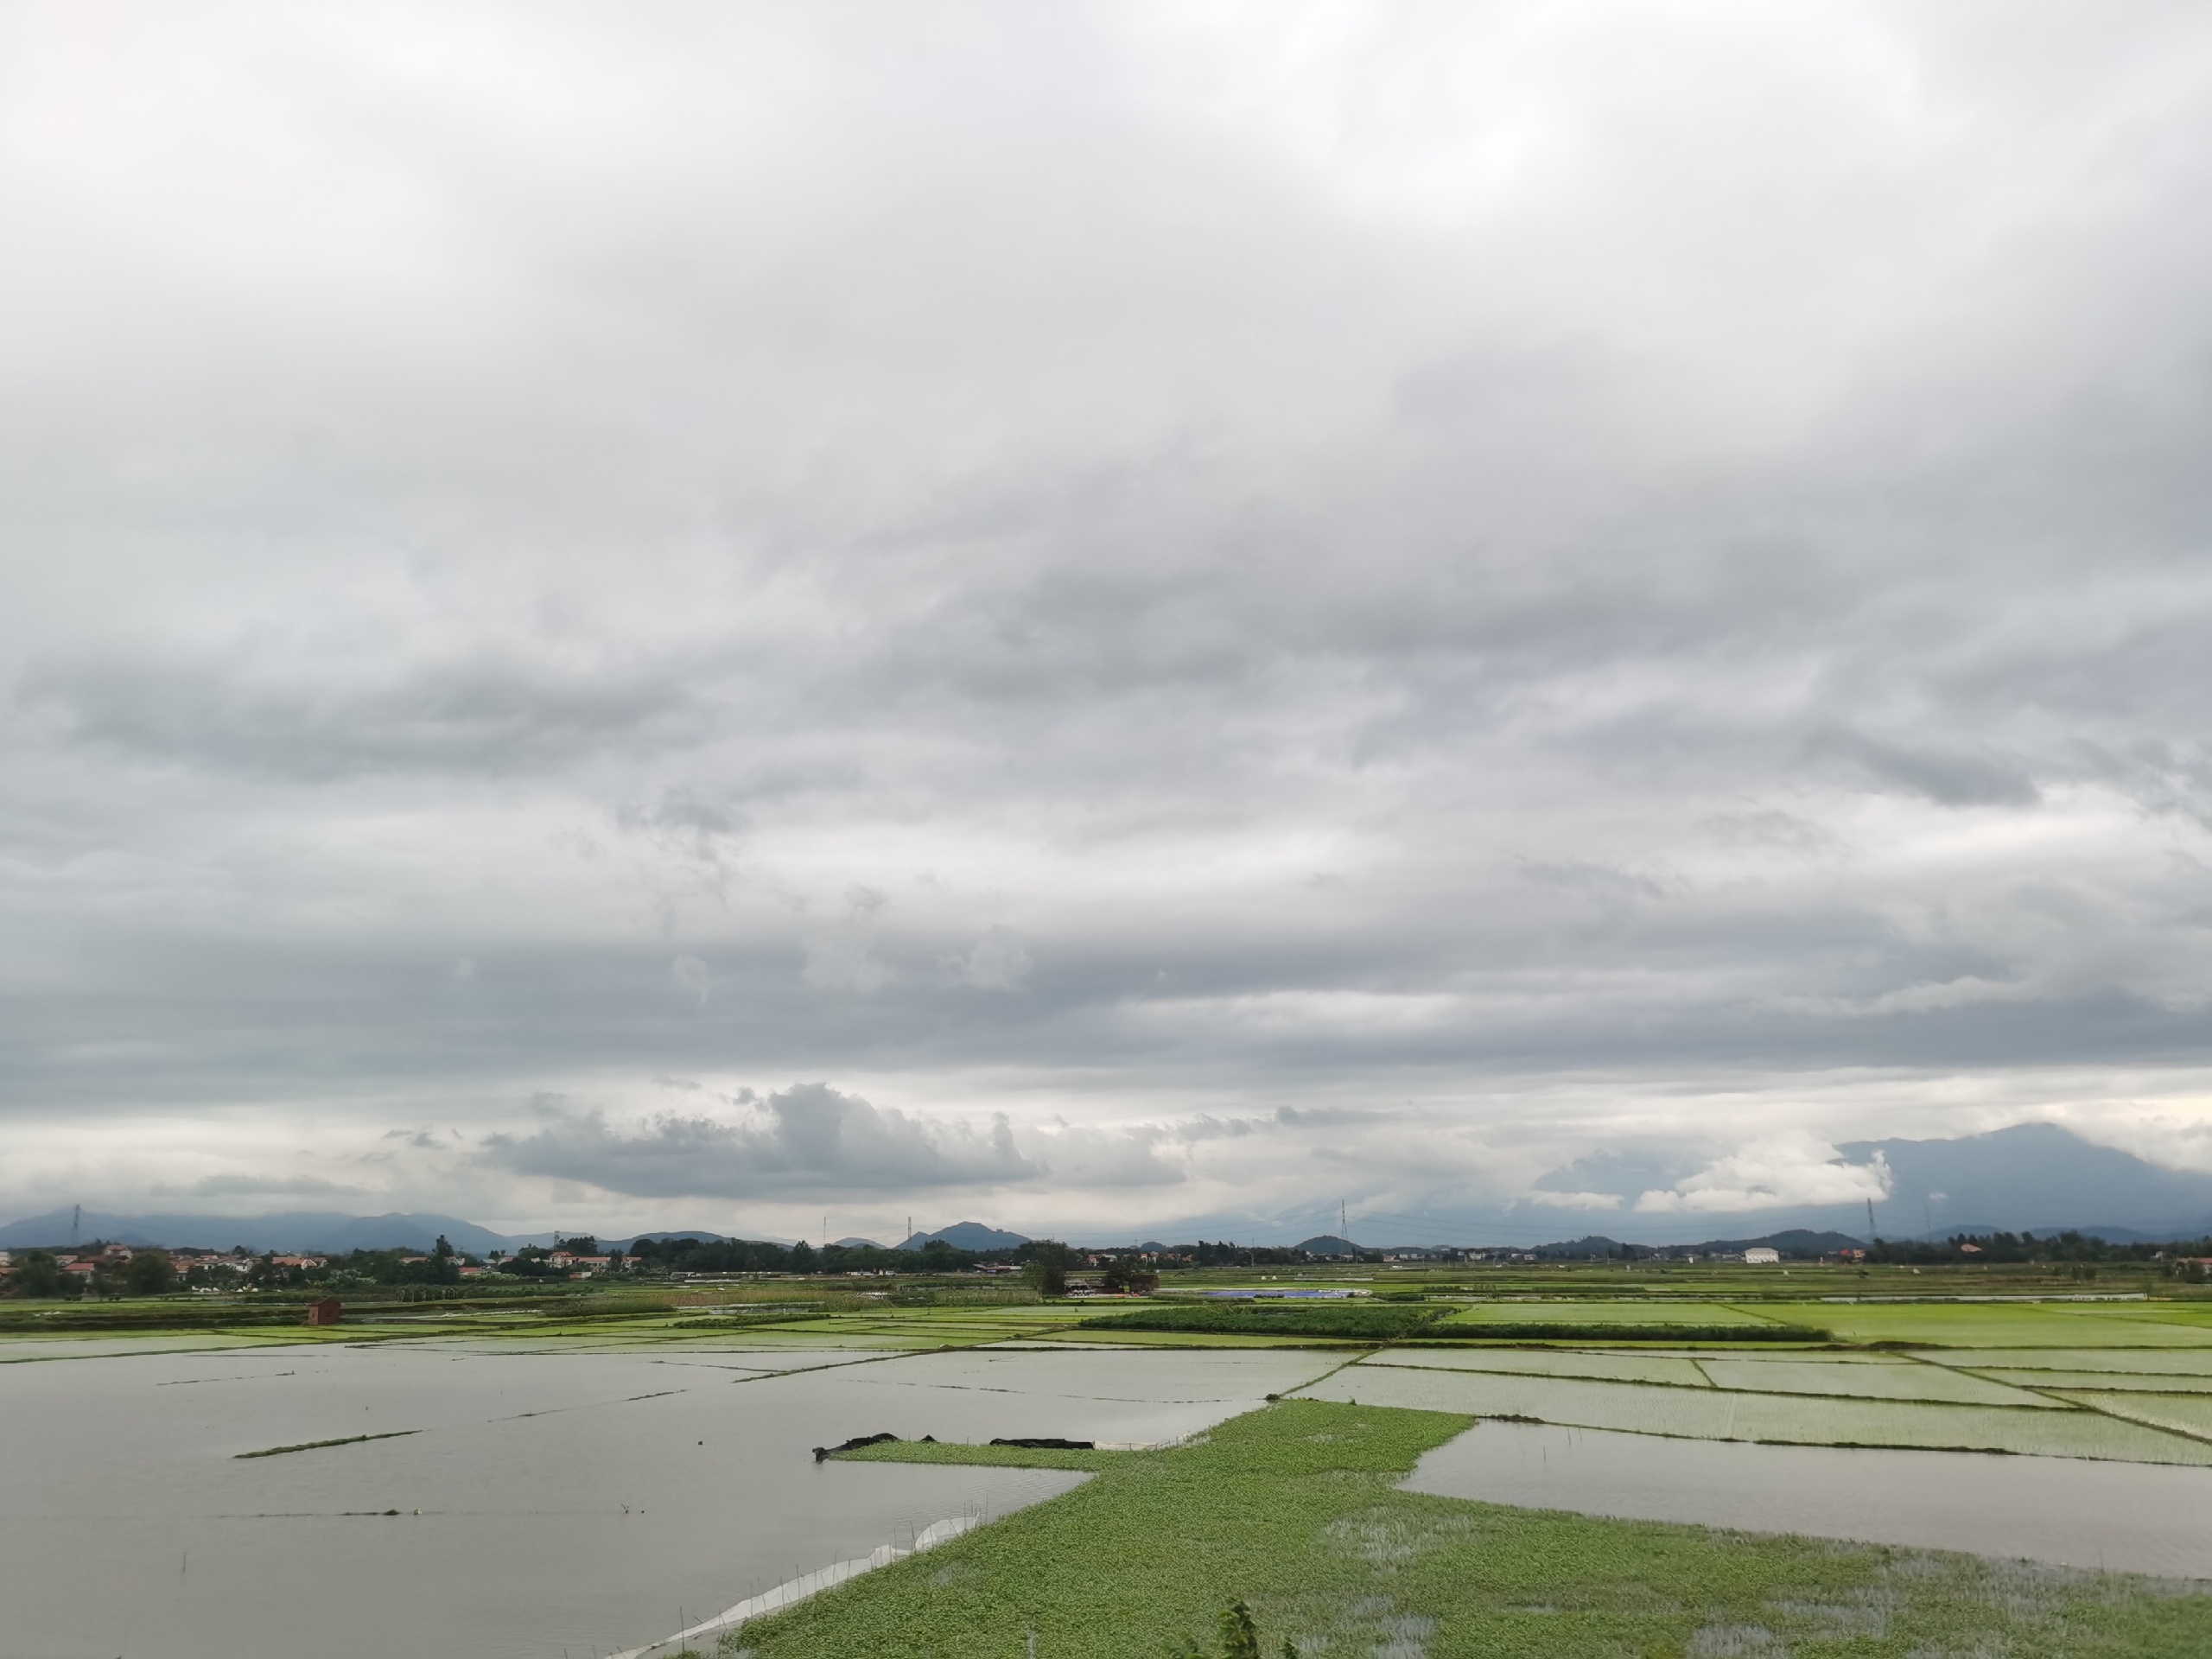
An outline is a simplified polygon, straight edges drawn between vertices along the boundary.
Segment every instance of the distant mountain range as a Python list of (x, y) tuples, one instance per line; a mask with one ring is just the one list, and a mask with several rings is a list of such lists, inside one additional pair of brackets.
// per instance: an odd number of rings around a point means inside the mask
[[(2212, 1236), (2212, 1174), (2165, 1166), (2086, 1140), (2059, 1126), (2037, 1122), (1957, 1140), (1854, 1141), (1838, 1149), (1851, 1164), (1886, 1166), (1889, 1192), (1875, 1204), (1872, 1233), (1895, 1240), (2002, 1230), (2045, 1235), (2070, 1229), (2122, 1243)], [(429, 1249), (440, 1234), (470, 1255), (552, 1243), (553, 1231), (505, 1236), (450, 1215), (397, 1213), (367, 1217), (307, 1211), (249, 1217), (159, 1213), (130, 1215), (60, 1209), (0, 1226), (0, 1249), (62, 1246), (102, 1238), (135, 1244), (341, 1252), (355, 1249)], [(1638, 1215), (1633, 1227), (1638, 1245), (1719, 1252), (1764, 1243), (1793, 1253), (1779, 1241), (1798, 1233), (1826, 1239), (1825, 1249), (1857, 1243), (1870, 1230), (1864, 1204), (1726, 1215)], [(972, 1221), (910, 1236), (894, 1248), (916, 1251), (935, 1239), (965, 1251), (1008, 1250), (1028, 1242), (1025, 1236)], [(1456, 1232), (1458, 1244), (1481, 1246), (1494, 1229), (1480, 1217), (1438, 1220), (1438, 1237)], [(1354, 1255), (1374, 1249), (1336, 1235), (1319, 1235), (1298, 1246), (1318, 1256)], [(1618, 1247), (1612, 1239), (1595, 1237), (1520, 1249), (1551, 1255)], [(731, 1235), (696, 1229), (652, 1229), (645, 1236), (718, 1240)], [(1732, 1223), (1745, 1236), (1686, 1243), (1690, 1228), (1728, 1228)], [(634, 1240), (601, 1234), (603, 1247), (626, 1248)], [(1621, 1219), (1637, 1194), (1624, 1191)]]
[[(1806, 1258), (1833, 1254), (1840, 1249), (1864, 1248), (1866, 1241), (1844, 1233), (1791, 1229), (1756, 1237), (1708, 1240), (1689, 1244), (1672, 1244), (1662, 1247), (1636, 1246), (1643, 1250), (1659, 1247), (1671, 1255), (1739, 1255), (1749, 1248), (1772, 1248), (1785, 1258)], [(1552, 1259), (1583, 1259), (1615, 1255), (1624, 1248), (1624, 1243), (1604, 1236), (1590, 1236), (1579, 1240), (1537, 1246), (1525, 1253)]]
[(2118, 1242), (2199, 1237), (2212, 1232), (2212, 1174), (2156, 1165), (2120, 1150), (2093, 1143), (2056, 1124), (2031, 1123), (1959, 1140), (1893, 1140), (1843, 1144), (1838, 1149), (1853, 1163), (1870, 1163), (1878, 1153), (1891, 1173), (1890, 1198), (1877, 1205), (1876, 1230), (1895, 1239), (2000, 1230), (2045, 1233), (2071, 1229)]
[(555, 1233), (504, 1236), (453, 1216), (393, 1214), (368, 1217), (321, 1212), (290, 1212), (250, 1217), (181, 1214), (123, 1215), (65, 1209), (0, 1225), (0, 1249), (67, 1246), (99, 1238), (138, 1246), (193, 1247), (226, 1250), (240, 1244), (253, 1251), (285, 1250), (340, 1253), (358, 1249), (429, 1250), (441, 1234), (462, 1252), (481, 1255), (495, 1249), (512, 1251), (526, 1244), (550, 1245)]

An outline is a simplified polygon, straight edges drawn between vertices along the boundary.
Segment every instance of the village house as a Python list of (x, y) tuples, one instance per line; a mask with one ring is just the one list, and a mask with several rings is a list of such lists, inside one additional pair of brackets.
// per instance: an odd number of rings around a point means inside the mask
[(1779, 1250), (1770, 1247), (1752, 1247), (1744, 1251), (1743, 1259), (1747, 1265), (1777, 1265), (1781, 1260)]

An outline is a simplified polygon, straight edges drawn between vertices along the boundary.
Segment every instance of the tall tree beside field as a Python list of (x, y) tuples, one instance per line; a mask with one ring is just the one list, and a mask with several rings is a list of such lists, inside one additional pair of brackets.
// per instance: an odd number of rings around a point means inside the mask
[(44, 1299), (73, 1297), (79, 1288), (73, 1279), (62, 1270), (58, 1259), (48, 1252), (34, 1250), (20, 1254), (4, 1281), (4, 1294), (15, 1297)]
[(1023, 1258), (1025, 1279), (1043, 1297), (1055, 1297), (1066, 1294), (1068, 1270), (1072, 1262), (1072, 1253), (1065, 1243), (1056, 1240), (1036, 1240), (1021, 1245), (1019, 1255)]
[(177, 1276), (171, 1260), (165, 1252), (155, 1249), (142, 1249), (134, 1252), (124, 1271), (124, 1285), (132, 1295), (152, 1296), (166, 1294), (175, 1289)]

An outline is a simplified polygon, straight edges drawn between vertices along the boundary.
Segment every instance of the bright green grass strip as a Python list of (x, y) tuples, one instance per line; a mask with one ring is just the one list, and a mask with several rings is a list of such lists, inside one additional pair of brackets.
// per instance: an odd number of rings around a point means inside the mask
[(1428, 1659), (1644, 1659), (1729, 1654), (1894, 1659), (1921, 1654), (2002, 1653), (2011, 1659), (2103, 1659), (2212, 1652), (2212, 1600), (2138, 1578), (2035, 1568), (1967, 1557), (1499, 1508), (1395, 1490), (1420, 1454), (1464, 1429), (1465, 1417), (1299, 1402), (1234, 1419), (1192, 1446), (1146, 1453), (1058, 1453), (906, 1444), (847, 1455), (880, 1461), (976, 1461), (1092, 1470), (1080, 1488), (733, 1634), (760, 1659), (1003, 1659), (1029, 1652), (1055, 1659), (1164, 1659), (1211, 1637), (1221, 1610), (1234, 1598), (1251, 1605), (1268, 1656), (1289, 1636), (1307, 1653), (1428, 1655)]

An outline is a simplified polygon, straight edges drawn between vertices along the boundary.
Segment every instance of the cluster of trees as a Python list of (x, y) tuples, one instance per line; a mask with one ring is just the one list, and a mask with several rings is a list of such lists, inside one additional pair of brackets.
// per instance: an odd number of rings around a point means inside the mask
[(335, 1288), (459, 1283), (461, 1256), (442, 1234), (428, 1257), (399, 1249), (372, 1250), (357, 1249), (346, 1255), (327, 1257), (321, 1267), (306, 1269), (275, 1268), (264, 1258), (257, 1263), (251, 1280), (268, 1268), (271, 1276), (283, 1275), (278, 1284)]
[(2039, 1238), (2033, 1234), (1999, 1231), (1984, 1235), (1959, 1234), (1942, 1242), (1875, 1240), (1866, 1257), (1872, 1263), (1917, 1266), (1974, 1263), (2068, 1265), (2084, 1268), (2101, 1264), (2156, 1267), (2183, 1258), (2212, 1257), (2212, 1239), (2162, 1243), (2112, 1243), (2069, 1230)]
[(1340, 1260), (1344, 1258), (1316, 1258), (1301, 1250), (1287, 1247), (1241, 1246), (1230, 1242), (1211, 1243), (1202, 1239), (1192, 1243), (1179, 1244), (1157, 1253), (1155, 1259), (1162, 1265), (1202, 1268), (1224, 1268), (1304, 1265), (1317, 1260)]
[(842, 1274), (855, 1272), (932, 1273), (969, 1269), (985, 1262), (1003, 1262), (1016, 1259), (1016, 1254), (1004, 1251), (976, 1252), (959, 1249), (936, 1239), (916, 1251), (833, 1244), (819, 1250), (804, 1240), (787, 1247), (763, 1241), (704, 1241), (684, 1237), (639, 1238), (632, 1245), (632, 1266), (644, 1272)]
[(105, 1262), (89, 1281), (64, 1270), (61, 1258), (44, 1250), (19, 1251), (0, 1287), (0, 1294), (16, 1298), (72, 1299), (87, 1295), (100, 1298), (162, 1295), (175, 1290), (183, 1280), (171, 1259), (161, 1250), (139, 1249), (126, 1261)]

